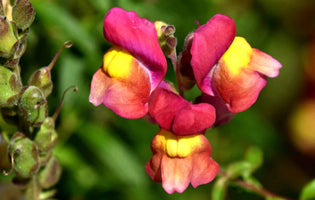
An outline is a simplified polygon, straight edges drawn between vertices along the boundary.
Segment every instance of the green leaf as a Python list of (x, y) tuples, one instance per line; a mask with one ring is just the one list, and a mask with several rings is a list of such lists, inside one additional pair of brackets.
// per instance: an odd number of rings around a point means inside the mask
[[(81, 155), (70, 145), (60, 145), (60, 144), (55, 147), (54, 152), (54, 153), (61, 163), (64, 168), (69, 171), (73, 174), (73, 180), (76, 184), (77, 188), (79, 186), (82, 186), (78, 188), (86, 188), (84, 189), (90, 188), (94, 186), (99, 182), (102, 175), (96, 173), (96, 171), (82, 159)], [(79, 191), (82, 192), (84, 191)]]
[(251, 173), (253, 168), (251, 163), (246, 161), (242, 161), (238, 162), (235, 162), (228, 166), (227, 170), (227, 174), (230, 179), (234, 179), (240, 176), (245, 176), (247, 177)]
[(228, 181), (227, 180), (225, 177), (220, 177), (222, 178), (217, 179), (213, 187), (212, 192), (212, 200), (224, 200), (226, 194)]
[(276, 197), (266, 197), (266, 200), (284, 200), (284, 198)]
[(315, 200), (315, 179), (314, 179), (305, 186), (304, 187), (302, 190), (300, 197), (300, 200)]
[(261, 150), (259, 148), (255, 147), (251, 147), (246, 153), (244, 160), (245, 161), (236, 162), (229, 165), (227, 170), (227, 174), (229, 178), (234, 179), (240, 176), (241, 176), (245, 179), (250, 179), (251, 174), (262, 164), (263, 160), (263, 154)]
[(112, 3), (111, 1), (97, 0), (92, 0), (94, 1), (90, 1), (90, 2), (96, 10), (97, 9), (99, 12), (103, 13), (105, 11), (109, 10)]
[(89, 64), (93, 65), (93, 64), (97, 65), (96, 58), (101, 58), (98, 48), (97, 41), (88, 31), (83, 28), (83, 25), (66, 10), (58, 5), (50, 1), (33, 0), (32, 3), (36, 11), (37, 15), (42, 21), (48, 28), (53, 27), (57, 28), (58, 32), (62, 33), (66, 40), (70, 40), (79, 48), (81, 52), (87, 56)]
[(119, 139), (114, 136), (115, 134), (110, 132), (102, 127), (90, 123), (82, 127), (79, 131), (79, 138), (80, 136), (85, 144), (96, 154), (97, 158), (101, 161), (104, 166), (108, 166), (117, 177), (125, 183), (140, 187), (145, 188), (147, 184), (147, 178), (144, 169), (144, 163), (137, 162), (137, 159), (132, 152), (132, 149), (128, 149)]
[(261, 188), (262, 186), (260, 182), (255, 178), (251, 176), (247, 176), (249, 177), (243, 177), (244, 181), (249, 184), (255, 186), (257, 188)]
[[(60, 68), (57, 75), (58, 75), (58, 82), (63, 84), (60, 84), (59, 87), (60, 95), (59, 99), (63, 95), (63, 91), (65, 91), (69, 86), (73, 85), (77, 86), (79, 90), (78, 91), (77, 93), (69, 92), (64, 100), (64, 105), (66, 105), (74, 107), (81, 106), (84, 108), (84, 106), (87, 102), (86, 98), (89, 94), (89, 86), (88, 88), (89, 83), (85, 81), (84, 74), (84, 68), (86, 67), (82, 61), (82, 60), (78, 58), (67, 52), (65, 52), (63, 56), (60, 60)], [(73, 106), (72, 102), (76, 102), (75, 106), (74, 104)]]
[(263, 153), (260, 148), (256, 147), (252, 147), (248, 149), (246, 154), (245, 156), (245, 160), (252, 164), (252, 167), (256, 169), (262, 165), (263, 161)]

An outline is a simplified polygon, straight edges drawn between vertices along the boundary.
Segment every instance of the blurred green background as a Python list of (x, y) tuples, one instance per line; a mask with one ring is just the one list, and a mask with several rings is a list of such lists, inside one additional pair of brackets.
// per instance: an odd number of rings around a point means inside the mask
[[(56, 187), (58, 191), (56, 198), (61, 199), (82, 200), (121, 199), (128, 200), (189, 199), (198, 200), (211, 199), (212, 183), (194, 189), (190, 186), (183, 194), (168, 195), (162, 188), (161, 184), (153, 182), (147, 175), (144, 169), (145, 163), (151, 158), (150, 143), (153, 137), (158, 132), (158, 127), (143, 120), (129, 120), (121, 118), (103, 106), (95, 107), (88, 101), (90, 83), (93, 73), (102, 65), (102, 56), (111, 45), (104, 38), (102, 32), (103, 17), (110, 8), (116, 6), (137, 12), (139, 16), (153, 21), (160, 20), (176, 26), (175, 35), (178, 39), (177, 52), (181, 53), (186, 35), (197, 28), (195, 20), (204, 25), (215, 13), (226, 14), (234, 19), (237, 27), (237, 35), (245, 37), (251, 45), (271, 55), (283, 64), (279, 77), (269, 80), (255, 105), (248, 110), (239, 114), (228, 124), (207, 131), (206, 135), (212, 146), (213, 157), (223, 168), (230, 163), (243, 159), (245, 150), (252, 145), (262, 149), (264, 153), (264, 162), (262, 167), (254, 174), (268, 190), (295, 199), (299, 196), (302, 187), (315, 176), (315, 127), (315, 111), (314, 107), (315, 101), (315, 66), (314, 62), (315, 54), (315, 0), (198, 0), (194, 1), (172, 0), (31, 0), (37, 14), (28, 37), (28, 47), (21, 60), (22, 74), (25, 84), (32, 71), (48, 64), (65, 41), (73, 40), (73, 47), (62, 52), (52, 72), (54, 87), (53, 93), (48, 99), (51, 116), (56, 110), (64, 90), (71, 85), (77, 85), (80, 90), (76, 93), (67, 93), (61, 113), (57, 121), (57, 130), (60, 138), (55, 153), (63, 165), (63, 173), (60, 181)], [(227, 199), (263, 199), (263, 198), (232, 185), (229, 189)], [(300, 114), (296, 114), (307, 100), (310, 105)], [(166, 78), (174, 82), (174, 73), (169, 72)], [(195, 94), (197, 90), (193, 90), (190, 95)], [(306, 120), (309, 125), (303, 125)]]

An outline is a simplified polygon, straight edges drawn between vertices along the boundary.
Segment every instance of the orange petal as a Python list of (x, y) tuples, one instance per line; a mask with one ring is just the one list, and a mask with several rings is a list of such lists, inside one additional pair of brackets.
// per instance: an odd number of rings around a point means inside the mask
[(148, 110), (147, 102), (151, 91), (151, 85), (150, 78), (147, 71), (140, 62), (126, 51), (118, 47), (114, 47), (105, 54), (104, 59), (103, 68), (98, 70), (93, 77), (91, 85), (90, 101), (97, 106), (102, 102), (107, 107), (113, 110), (117, 114), (126, 118), (140, 118), (147, 114)]
[(100, 105), (103, 101), (104, 96), (107, 89), (111, 82), (111, 80), (105, 73), (102, 67), (100, 68), (99, 68), (93, 76), (92, 81), (90, 86), (90, 90), (89, 101), (95, 105), (93, 106), (97, 106)]
[(166, 155), (165, 154), (162, 158), (161, 165), (162, 181), (162, 185), (164, 189), (167, 193), (171, 194), (176, 191), (176, 192), (181, 193), (187, 188), (190, 182), (190, 179), (192, 171), (192, 159), (190, 156), (183, 158), (171, 158)]
[(152, 159), (147, 162), (145, 166), (146, 173), (150, 176), (152, 180), (158, 182), (162, 182), (161, 171), (161, 160), (164, 154), (162, 153), (164, 152), (158, 152), (160, 153), (155, 153), (152, 158)]
[(105, 106), (113, 110), (117, 114), (125, 118), (139, 118), (144, 116), (148, 111), (147, 100), (149, 96), (150, 92), (149, 82), (143, 82), (143, 85), (138, 85), (137, 87), (133, 87), (136, 85), (129, 84), (121, 81), (115, 81), (107, 90), (103, 102)]
[(208, 153), (205, 152), (205, 153), (195, 155), (193, 161), (194, 162), (191, 179), (191, 183), (194, 188), (202, 184), (206, 184), (210, 182), (215, 178), (219, 171), (219, 167), (218, 163), (213, 160)]
[(277, 77), (279, 74), (279, 70), (282, 66), (281, 63), (269, 55), (259, 50), (254, 48), (250, 63), (249, 62), (249, 67), (254, 70), (271, 78)]
[(235, 113), (244, 111), (254, 104), (260, 92), (267, 82), (265, 77), (257, 72), (253, 71), (249, 69), (243, 69), (237, 76), (231, 75), (229, 71), (224, 62), (219, 62), (219, 63), (214, 72), (213, 79), (214, 84), (216, 88), (217, 92), (224, 101), (225, 101), (227, 106), (230, 111)]

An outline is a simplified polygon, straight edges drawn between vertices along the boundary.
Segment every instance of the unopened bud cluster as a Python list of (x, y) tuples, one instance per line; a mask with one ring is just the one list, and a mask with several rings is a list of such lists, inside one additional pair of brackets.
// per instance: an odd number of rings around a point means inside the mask
[[(26, 37), (35, 16), (35, 12), (29, 0), (0, 0), (0, 117), (5, 123), (13, 125), (16, 127), (15, 131), (7, 130), (0, 126), (1, 153), (0, 162), (0, 168), (4, 175), (14, 172), (15, 176), (13, 182), (25, 183), (25, 200), (34, 199), (38, 199), (42, 191), (49, 189), (56, 184), (61, 174), (61, 167), (58, 161), (53, 155), (52, 150), (57, 141), (58, 135), (55, 129), (55, 118), (48, 117), (48, 109), (47, 96), (51, 94), (53, 86), (50, 72), (54, 63), (53, 61), (49, 66), (36, 70), (31, 76), (28, 81), (28, 85), (23, 85), (20, 73), (24, 68), (20, 66), (19, 61), (25, 50), (26, 44)], [(1, 156), (7, 154), (7, 159)], [(39, 192), (33, 192), (34, 188)], [(5, 144), (6, 148), (2, 148)], [(10, 164), (2, 164), (6, 162)]]
[(175, 31), (175, 27), (173, 25), (169, 25), (164, 22), (160, 21), (156, 21), (154, 24), (157, 31), (158, 39), (160, 46), (164, 54), (169, 57), (176, 56), (176, 52), (175, 50), (177, 42), (177, 40), (174, 36)]

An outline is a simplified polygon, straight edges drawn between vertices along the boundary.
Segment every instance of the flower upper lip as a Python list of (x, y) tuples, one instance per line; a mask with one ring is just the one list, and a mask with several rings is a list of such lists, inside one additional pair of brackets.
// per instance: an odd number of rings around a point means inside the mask
[(131, 53), (134, 57), (141, 61), (150, 73), (152, 84), (152, 88), (157, 87), (164, 77), (166, 73), (167, 67), (167, 62), (165, 57), (159, 45), (158, 40), (157, 33), (154, 24), (150, 21), (144, 18), (139, 18), (135, 11), (126, 11), (118, 7), (114, 7), (107, 13), (104, 19), (104, 23), (103, 30), (104, 36), (108, 41), (114, 45), (119, 46), (125, 49)]

